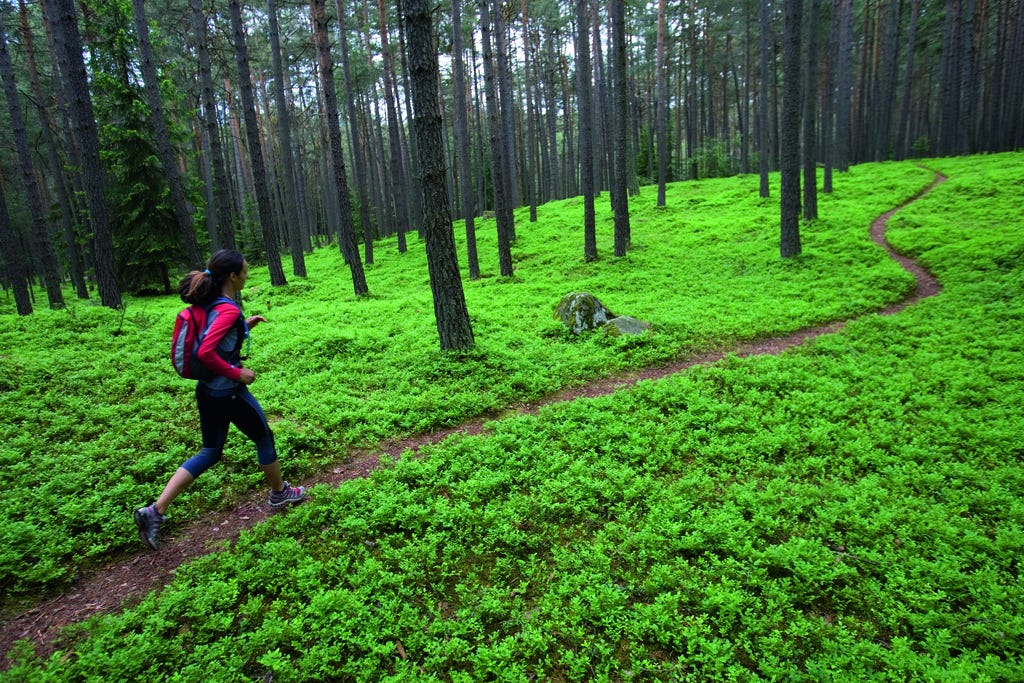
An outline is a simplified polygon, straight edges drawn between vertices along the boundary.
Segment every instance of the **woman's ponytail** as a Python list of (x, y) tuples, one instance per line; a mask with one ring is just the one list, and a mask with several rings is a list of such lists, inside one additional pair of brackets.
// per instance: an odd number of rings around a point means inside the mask
[(215, 252), (208, 261), (205, 270), (193, 270), (183, 277), (179, 284), (178, 291), (183, 303), (204, 305), (215, 299), (218, 293), (222, 290), (224, 281), (232, 274), (241, 274), (245, 259), (241, 253), (233, 250), (222, 249)]

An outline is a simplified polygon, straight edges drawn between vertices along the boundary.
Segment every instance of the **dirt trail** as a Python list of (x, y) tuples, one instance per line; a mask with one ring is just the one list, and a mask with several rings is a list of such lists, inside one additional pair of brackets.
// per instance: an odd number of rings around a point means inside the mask
[[(139, 551), (89, 571), (61, 594), (45, 598), (33, 607), (16, 615), (4, 615), (0, 624), (0, 671), (7, 670), (11, 663), (6, 656), (16, 640), (27, 639), (33, 642), (39, 656), (46, 657), (61, 646), (59, 633), (66, 626), (100, 613), (113, 612), (168, 584), (176, 568), (189, 560), (230, 544), (244, 530), (264, 520), (272, 513), (261, 494), (251, 497), (233, 511), (208, 514), (176, 530), (164, 540), (160, 552)], [(567, 389), (534, 402), (510, 407), (510, 413), (534, 414), (544, 405), (586, 397), (606, 395), (644, 380), (664, 377), (693, 366), (713, 363), (730, 354), (740, 356), (776, 354), (820, 335), (839, 331), (848, 321), (844, 320), (685, 359), (670, 364), (596, 381), (584, 386)], [(406, 450), (436, 443), (455, 433), (477, 434), (492, 416), (470, 421), (453, 428), (383, 443), (374, 451), (352, 453), (347, 461), (335, 465), (312, 480), (301, 482), (307, 486), (322, 483), (336, 486), (344, 481), (366, 476), (378, 467), (381, 455), (397, 456)], [(934, 182), (911, 200), (878, 217), (871, 225), (870, 236), (917, 279), (917, 289), (904, 299), (877, 312), (880, 316), (898, 312), (924, 298), (938, 294), (941, 288), (936, 278), (913, 261), (895, 252), (885, 240), (886, 223), (895, 212), (926, 194), (947, 178), (937, 173)]]

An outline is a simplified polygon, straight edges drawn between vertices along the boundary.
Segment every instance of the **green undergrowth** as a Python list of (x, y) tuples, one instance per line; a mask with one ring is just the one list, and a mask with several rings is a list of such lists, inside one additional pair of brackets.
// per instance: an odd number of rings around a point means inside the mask
[[(479, 348), (461, 355), (438, 353), (422, 255), (392, 253), (382, 244), (368, 276), (373, 298), (355, 299), (337, 256), (324, 250), (310, 257), (310, 279), (273, 290), (254, 277), (246, 308), (273, 320), (254, 332), (255, 391), (274, 419), (287, 470), (310, 473), (346, 447), (450, 424), (604, 374), (834, 319), (857, 317), (842, 330), (775, 357), (735, 358), (604, 397), (548, 406), (535, 416), (495, 419), (483, 436), (453, 438), (335, 489), (317, 485), (312, 500), (246, 532), (234, 547), (183, 566), (171, 586), (121, 613), (98, 617), (66, 632), (62, 651), (42, 662), (20, 644), (10, 680), (883, 680), (1013, 681), (1023, 677), (1024, 603), (1018, 559), (1024, 546), (1024, 381), (1023, 226), (1017, 206), (1024, 178), (1020, 154), (928, 162), (951, 179), (892, 219), (890, 240), (925, 263), (942, 280), (943, 292), (894, 316), (863, 315), (903, 296), (914, 283), (866, 238), (871, 220), (926, 187), (933, 174), (908, 164), (861, 165), (838, 177), (836, 195), (822, 198), (821, 221), (803, 226), (805, 256), (788, 263), (777, 259), (777, 202), (757, 198), (755, 177), (675, 185), (667, 209), (654, 209), (651, 187), (633, 203), (633, 252), (584, 265), (575, 199), (541, 208), (538, 224), (517, 223), (517, 277), (465, 283)], [(125, 316), (89, 308), (3, 320), (3, 468), (36, 494), (29, 505), (8, 487), (2, 492), (5, 582), (12, 591), (60, 584), (88, 552), (100, 558), (134, 541), (129, 514), (197, 446), (191, 396), (165, 366), (166, 314), (178, 306), (171, 299), (130, 302)], [(652, 334), (629, 340), (563, 334), (550, 315), (561, 294), (581, 289), (593, 292), (614, 311), (653, 322)], [(175, 516), (196, 515), (259, 483), (246, 444), (238, 440), (223, 463), (202, 477)], [(30, 566), (22, 554), (38, 547), (53, 549)], [(48, 336), (45, 352), (26, 342), (41, 331)], [(51, 576), (27, 574), (48, 559)]]

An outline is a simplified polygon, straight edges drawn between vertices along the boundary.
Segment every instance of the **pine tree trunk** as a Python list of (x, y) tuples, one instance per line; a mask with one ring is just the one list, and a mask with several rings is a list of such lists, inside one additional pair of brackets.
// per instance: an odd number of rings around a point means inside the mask
[(835, 168), (842, 172), (848, 171), (850, 160), (851, 115), (852, 73), (853, 7), (853, 0), (837, 0), (837, 5), (833, 10), (839, 12), (839, 30), (837, 76), (835, 99), (836, 103), (835, 146)]
[(594, 150), (594, 110), (592, 92), (591, 55), (589, 40), (589, 19), (588, 14), (589, 0), (576, 0), (577, 40), (576, 45), (579, 113), (580, 127), (579, 135), (580, 145), (580, 168), (581, 190), (584, 202), (584, 260), (589, 262), (599, 259), (596, 241)]
[(291, 129), (291, 119), (288, 102), (285, 97), (285, 82), (284, 67), (282, 61), (276, 0), (268, 0), (269, 35), (272, 61), (274, 98), (277, 104), (280, 139), (280, 153), (283, 177), (280, 184), (283, 190), (283, 203), (286, 223), (285, 230), (290, 250), (294, 275), (298, 277), (306, 277), (307, 273), (305, 264), (299, 215), (297, 206), (298, 194), (294, 181), (295, 173)]
[(666, 53), (665, 39), (666, 7), (666, 0), (659, 0), (657, 12), (656, 57), (656, 115), (658, 168), (657, 173), (657, 207), (664, 207), (666, 203), (666, 189), (669, 147), (667, 137), (668, 103), (668, 95)]
[(61, 285), (60, 272), (56, 254), (53, 248), (52, 227), (44, 209), (41, 190), (32, 160), (20, 99), (8, 50), (8, 41), (2, 13), (0, 13), (0, 76), (8, 105), (12, 133), (22, 174), (23, 184), (32, 221), (34, 242), (42, 260), (43, 276), (50, 309), (62, 309), (65, 305)]
[(507, 169), (502, 141), (498, 97), (491, 37), (490, 12), (490, 0), (481, 0), (481, 31), (483, 47), (483, 61), (487, 107), (487, 113), (491, 155), (491, 167), (498, 241), (499, 268), (502, 277), (511, 277), (513, 273), (513, 265), (511, 251), (512, 228), (514, 219), (507, 188), (505, 176)]
[(344, 10), (339, 0), (336, 3), (338, 29), (340, 41), (343, 74), (347, 104), (349, 140), (353, 159), (353, 172), (359, 204), (359, 212), (364, 244), (364, 260), (367, 265), (373, 265), (373, 227), (369, 205), (369, 193), (367, 175), (369, 164), (365, 162), (365, 151), (364, 138), (360, 131), (362, 127), (356, 105), (356, 98), (354, 94)]
[(472, 348), (474, 340), (459, 271), (449, 206), (445, 158), (439, 102), (439, 74), (431, 11), (433, 4), (430, 0), (406, 0), (404, 8), (408, 41), (408, 55), (414, 111), (413, 121), (419, 156), (419, 166), (423, 174), (426, 249), (436, 321), (442, 350), (456, 350)]
[(405, 239), (404, 235), (411, 227), (410, 216), (406, 194), (405, 170), (399, 131), (400, 126), (396, 109), (394, 75), (386, 21), (386, 0), (378, 0), (379, 24), (379, 33), (383, 58), (383, 74), (384, 98), (387, 120), (389, 161), (391, 180), (390, 193), (394, 198), (395, 215), (396, 221), (395, 225), (401, 243)]
[(28, 275), (25, 269), (26, 258), (22, 252), (19, 241), (12, 226), (6, 201), (6, 196), (2, 183), (0, 183), (0, 247), (3, 251), (6, 271), (15, 299), (17, 313), (22, 316), (30, 315), (33, 311), (28, 283)]
[(99, 138), (83, 56), (83, 47), (73, 0), (44, 0), (45, 11), (55, 34), (55, 42), (63, 53), (58, 59), (68, 68), (61, 74), (66, 83), (63, 89), (67, 97), (73, 135), (78, 144), (83, 182), (93, 234), (93, 251), (96, 267), (96, 276), (101, 305), (111, 308), (121, 308), (122, 301), (115, 268), (113, 239), (106, 200), (106, 177), (100, 154)]
[(333, 174), (336, 196), (336, 205), (339, 211), (339, 248), (350, 269), (355, 295), (360, 296), (368, 294), (368, 289), (354, 236), (354, 229), (344, 161), (332, 62), (327, 31), (327, 19), (323, 0), (311, 0), (311, 15), (314, 41), (319, 68), (330, 155), (330, 164)]
[(780, 210), (781, 214), (780, 253), (783, 258), (799, 255), (801, 251), (799, 228), (800, 205), (800, 73), (802, 0), (785, 0), (785, 25), (783, 51), (783, 101), (781, 127), (780, 169), (781, 173)]
[(271, 282), (272, 286), (281, 286), (287, 284), (281, 261), (271, 202), (261, 139), (256, 113), (249, 63), (248, 49), (246, 43), (239, 0), (229, 0), (235, 55), (243, 115), (250, 155), (257, 206)]
[(615, 176), (612, 188), (614, 215), (614, 252), (617, 257), (625, 257), (630, 241), (630, 221), (627, 191), (628, 179), (627, 165), (628, 161), (627, 129), (629, 124), (626, 65), (625, 8), (624, 0), (611, 0), (610, 5), (612, 10), (613, 62), (612, 70), (614, 81), (615, 127)]
[(818, 74), (817, 65), (820, 57), (818, 53), (818, 32), (819, 0), (809, 0), (809, 8), (807, 24), (808, 35), (803, 100), (803, 215), (805, 220), (813, 220), (818, 217), (817, 200), (816, 157), (817, 148), (816, 139), (817, 92)]
[(56, 189), (65, 246), (65, 251), (71, 278), (79, 299), (89, 299), (89, 294), (82, 265), (82, 259), (76, 236), (68, 178), (64, 172), (56, 170), (63, 167), (58, 143), (53, 133), (54, 127), (46, 105), (48, 98), (44, 95), (36, 62), (34, 43), (28, 17), (28, 10), (25, 0), (19, 0), (19, 12), (23, 49), (29, 69), (33, 96), (41, 125), (41, 133), (51, 168), (54, 169), (53, 179)]
[(769, 176), (768, 178), (770, 156), (768, 131), (769, 129), (768, 110), (770, 86), (770, 74), (768, 66), (769, 42), (769, 0), (760, 0), (760, 83), (758, 96), (759, 116), (759, 153), (760, 197), (765, 198), (770, 197)]
[(212, 182), (208, 195), (212, 201), (212, 206), (207, 206), (207, 211), (216, 214), (216, 227), (213, 243), (215, 249), (221, 248), (236, 249), (235, 234), (231, 208), (230, 191), (212, 82), (211, 63), (208, 44), (207, 20), (202, 7), (202, 0), (191, 0), (193, 30), (197, 48), (203, 119), (207, 135), (212, 169)]
[(461, 206), (465, 227), (469, 276), (472, 281), (478, 279), (480, 274), (475, 231), (475, 195), (472, 179), (472, 171), (470, 159), (471, 147), (468, 129), (468, 113), (464, 58), (462, 40), (462, 11), (461, 0), (452, 0), (453, 48), (454, 74), (454, 126), (455, 146), (459, 169)]

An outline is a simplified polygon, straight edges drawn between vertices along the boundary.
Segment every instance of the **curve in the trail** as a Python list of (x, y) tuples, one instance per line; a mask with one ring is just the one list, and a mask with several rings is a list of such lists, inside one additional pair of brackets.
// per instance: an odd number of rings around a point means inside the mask
[[(7, 657), (14, 642), (23, 639), (33, 641), (38, 656), (45, 657), (60, 647), (60, 633), (64, 626), (81, 621), (96, 614), (112, 612), (169, 583), (176, 568), (187, 561), (230, 544), (244, 530), (266, 519), (271, 512), (260, 498), (252, 497), (233, 511), (203, 516), (182, 528), (164, 542), (159, 552), (141, 552), (120, 558), (85, 574), (64, 592), (15, 615), (4, 617), (0, 626), (1, 670), (7, 670), (11, 663)], [(837, 322), (798, 331), (784, 336), (765, 339), (621, 376), (599, 380), (582, 387), (570, 388), (535, 402), (521, 404), (510, 409), (509, 414), (534, 414), (541, 406), (577, 398), (601, 396), (633, 385), (641, 380), (664, 377), (697, 365), (711, 364), (729, 355), (745, 356), (778, 353), (815, 337), (840, 330), (848, 321)], [(408, 450), (440, 442), (452, 434), (479, 434), (490, 417), (473, 420), (453, 428), (385, 443), (371, 452), (354, 453), (346, 462), (337, 464), (316, 479), (303, 483), (337, 485), (344, 481), (367, 475), (378, 467), (381, 455), (397, 456)], [(937, 173), (933, 183), (913, 198), (877, 218), (870, 227), (871, 237), (917, 280), (916, 290), (904, 299), (877, 312), (882, 315), (892, 314), (941, 291), (937, 279), (914, 261), (895, 252), (884, 238), (887, 222), (896, 211), (921, 198), (947, 178)]]

